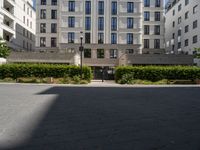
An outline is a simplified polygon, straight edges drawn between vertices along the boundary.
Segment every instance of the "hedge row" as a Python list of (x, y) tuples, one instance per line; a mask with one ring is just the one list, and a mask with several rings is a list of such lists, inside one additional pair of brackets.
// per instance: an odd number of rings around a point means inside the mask
[(178, 80), (191, 80), (200, 79), (200, 69), (199, 67), (185, 66), (130, 66), (126, 67), (117, 67), (116, 69), (115, 78), (117, 82), (126, 76), (134, 80), (135, 79), (147, 80), (152, 81), (157, 81), (165, 79)]
[[(76, 66), (59, 65), (41, 64), (8, 64), (0, 66), (0, 79), (9, 78), (7, 77), (15, 79), (22, 77), (38, 77), (42, 78), (49, 77), (60, 78), (66, 76), (72, 77), (81, 75), (81, 71), (80, 67)], [(91, 68), (83, 66), (83, 79), (86, 80), (90, 81), (92, 78), (92, 73)]]

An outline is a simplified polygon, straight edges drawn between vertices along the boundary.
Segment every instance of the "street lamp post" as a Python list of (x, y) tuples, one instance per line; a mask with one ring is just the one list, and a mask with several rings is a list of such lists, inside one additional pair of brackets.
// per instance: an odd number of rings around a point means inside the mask
[(83, 63), (82, 60), (83, 62), (82, 54), (84, 49), (83, 44), (83, 32), (82, 31), (80, 32), (81, 34), (80, 38), (81, 44), (79, 48), (80, 54), (80, 60), (81, 74), (81, 80), (82, 78), (83, 67)]

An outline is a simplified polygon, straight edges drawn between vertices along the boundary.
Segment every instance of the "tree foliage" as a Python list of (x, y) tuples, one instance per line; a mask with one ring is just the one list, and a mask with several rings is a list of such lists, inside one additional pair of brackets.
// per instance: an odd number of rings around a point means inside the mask
[(195, 52), (195, 58), (199, 58), (200, 60), (200, 48), (194, 48)]
[(5, 41), (0, 37), (0, 57), (1, 57), (5, 58), (9, 56), (10, 52), (10, 50)]

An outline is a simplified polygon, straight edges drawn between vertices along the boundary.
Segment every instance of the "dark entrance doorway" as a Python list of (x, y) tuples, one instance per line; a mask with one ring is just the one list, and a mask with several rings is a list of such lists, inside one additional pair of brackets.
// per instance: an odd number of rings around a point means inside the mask
[(98, 66), (94, 66), (96, 67), (92, 67), (94, 79), (99, 80), (103, 80), (101, 79), (108, 80), (114, 80), (114, 67), (104, 66), (102, 67)]

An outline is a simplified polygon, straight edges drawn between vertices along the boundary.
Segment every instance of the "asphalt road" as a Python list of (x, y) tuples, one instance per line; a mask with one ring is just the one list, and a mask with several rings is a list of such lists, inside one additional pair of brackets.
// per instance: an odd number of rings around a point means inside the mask
[(122, 87), (68, 87), (44, 85), (14, 85), (0, 84), (0, 150), (200, 150), (200, 87), (134, 87), (130, 88)]

